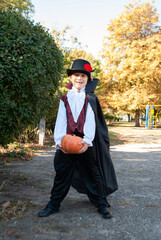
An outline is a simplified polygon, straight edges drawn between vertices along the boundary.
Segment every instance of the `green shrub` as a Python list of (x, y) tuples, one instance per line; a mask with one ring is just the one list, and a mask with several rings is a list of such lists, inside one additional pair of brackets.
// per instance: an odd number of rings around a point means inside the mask
[(54, 132), (54, 129), (57, 115), (58, 107), (59, 107), (60, 97), (62, 96), (62, 92), (58, 91), (54, 94), (54, 101), (52, 105), (50, 105), (49, 111), (48, 116), (47, 114), (45, 121), (46, 119), (46, 131), (49, 132)]
[(11, 142), (30, 125), (36, 126), (41, 118), (48, 115), (50, 107), (53, 106), (55, 100), (54, 97), (55, 92), (58, 88), (58, 84), (63, 66), (63, 56), (51, 35), (38, 24), (34, 25), (34, 23), (17, 14), (14, 12), (0, 10), (0, 90), (0, 115), (0, 144), (5, 145)]
[(104, 114), (105, 119), (108, 120), (117, 120), (117, 117), (114, 115), (109, 113), (105, 113), (107, 114)]
[(158, 118), (161, 118), (161, 113), (159, 113), (158, 116)]
[(37, 126), (33, 126), (29, 125), (27, 129), (26, 129), (20, 134), (18, 138), (17, 137), (18, 142), (22, 143), (26, 143), (31, 141), (36, 140), (36, 139), (38, 136), (39, 127)]

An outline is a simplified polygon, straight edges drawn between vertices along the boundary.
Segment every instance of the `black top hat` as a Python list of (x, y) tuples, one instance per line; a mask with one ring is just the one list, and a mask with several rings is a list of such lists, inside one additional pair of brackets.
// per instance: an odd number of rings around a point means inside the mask
[(76, 59), (73, 63), (72, 67), (71, 69), (67, 69), (67, 72), (68, 76), (72, 75), (73, 73), (78, 72), (83, 73), (87, 75), (89, 80), (93, 80), (92, 73), (94, 70), (92, 68), (91, 64), (87, 61), (83, 59)]

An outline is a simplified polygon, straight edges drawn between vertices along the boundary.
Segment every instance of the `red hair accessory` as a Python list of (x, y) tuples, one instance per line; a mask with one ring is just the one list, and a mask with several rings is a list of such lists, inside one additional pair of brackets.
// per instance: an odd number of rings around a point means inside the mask
[(84, 69), (91, 72), (92, 70), (92, 68), (90, 64), (85, 64), (84, 67)]

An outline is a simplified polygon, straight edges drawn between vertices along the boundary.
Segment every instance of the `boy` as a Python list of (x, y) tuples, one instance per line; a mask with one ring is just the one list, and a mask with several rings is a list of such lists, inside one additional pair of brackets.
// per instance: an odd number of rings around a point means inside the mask
[[(38, 213), (38, 217), (46, 217), (59, 211), (60, 205), (67, 194), (71, 185), (79, 192), (87, 194), (88, 197), (92, 204), (97, 208), (99, 213), (105, 218), (111, 218), (112, 214), (109, 208), (110, 206), (105, 197), (118, 189), (114, 168), (109, 153), (109, 145), (108, 132), (101, 108), (98, 100), (95, 94), (93, 93), (97, 85), (98, 79), (92, 79), (92, 67), (89, 62), (83, 59), (76, 59), (73, 64), (71, 69), (67, 69), (67, 73), (72, 84), (67, 85), (71, 87), (67, 94), (66, 94), (61, 97), (55, 128), (54, 133), (54, 138), (57, 151), (56, 152), (54, 160), (54, 165), (56, 173), (49, 203), (44, 210)], [(68, 154), (61, 149), (61, 140), (66, 133), (76, 135), (83, 138), (83, 147), (78, 154)]]

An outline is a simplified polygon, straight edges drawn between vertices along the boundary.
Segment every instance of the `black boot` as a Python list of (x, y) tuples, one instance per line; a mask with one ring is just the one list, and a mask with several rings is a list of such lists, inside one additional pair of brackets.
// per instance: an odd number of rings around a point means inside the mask
[(38, 213), (38, 216), (41, 217), (46, 217), (52, 214), (60, 212), (59, 211), (59, 209), (54, 209), (50, 207), (47, 205), (45, 208), (45, 209)]
[(112, 218), (112, 212), (108, 209), (110, 208), (104, 207), (100, 208), (98, 208), (98, 212), (102, 215), (103, 218), (107, 219), (108, 218)]

